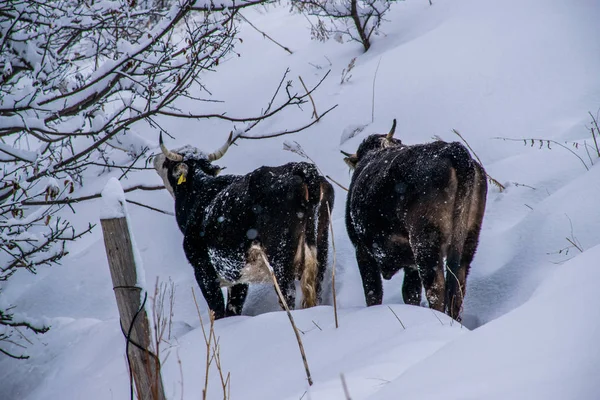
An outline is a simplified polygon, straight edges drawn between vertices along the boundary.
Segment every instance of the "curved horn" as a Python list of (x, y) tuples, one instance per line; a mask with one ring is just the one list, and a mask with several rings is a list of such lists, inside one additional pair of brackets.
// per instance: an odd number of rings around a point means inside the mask
[(347, 157), (351, 157), (353, 155), (342, 150), (340, 150), (340, 151), (343, 155)]
[(226, 152), (230, 146), (232, 142), (232, 139), (233, 131), (231, 131), (229, 136), (227, 142), (217, 150), (214, 152), (208, 155), (208, 160), (212, 162), (213, 161), (220, 159)]
[(166, 158), (170, 160), (175, 162), (179, 162), (183, 161), (183, 156), (182, 156), (167, 149), (163, 142), (162, 137), (162, 133), (161, 131), (159, 138), (159, 144), (162, 151)]
[(386, 138), (388, 141), (392, 139), (395, 132), (396, 126), (396, 119), (393, 119), (393, 123), (392, 127), (390, 131), (386, 136)]

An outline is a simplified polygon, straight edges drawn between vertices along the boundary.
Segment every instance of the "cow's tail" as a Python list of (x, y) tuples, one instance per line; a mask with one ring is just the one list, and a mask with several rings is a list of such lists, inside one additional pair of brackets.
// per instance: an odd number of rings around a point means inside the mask
[(463, 300), (466, 293), (466, 279), (469, 267), (476, 249), (485, 205), (485, 197), (487, 190), (485, 171), (471, 156), (467, 149), (459, 143), (455, 142), (449, 145), (450, 154), (457, 179), (457, 187), (456, 198), (453, 213), (453, 230), (447, 257), (446, 288), (446, 307), (449, 315), (456, 319), (460, 318)]
[(452, 242), (462, 251), (465, 243), (468, 240), (469, 232), (476, 230), (478, 234), (481, 227), (487, 189), (486, 173), (482, 166), (473, 159), (467, 149), (460, 143), (454, 142), (449, 145), (452, 163), (456, 173), (458, 183), (456, 201), (454, 209), (454, 225)]
[(300, 285), (303, 297), (302, 304), (302, 308), (309, 308), (317, 305), (317, 289), (316, 285), (318, 272), (318, 266), (316, 250), (315, 246), (311, 246), (306, 243), (304, 246), (303, 268)]
[[(475, 174), (474, 163), (467, 149), (461, 144), (457, 142), (453, 142), (448, 145), (449, 156), (456, 174), (457, 184), (456, 199), (453, 212), (453, 229), (451, 243), (451, 247), (456, 247), (461, 254), (468, 227), (468, 221), (470, 209), (470, 199), (472, 199), (476, 183)], [(468, 203), (464, 201), (468, 199)]]
[(330, 220), (330, 214), (333, 208), (334, 196), (333, 188), (325, 178), (315, 173), (309, 184), (309, 205), (307, 208), (308, 215), (306, 221), (304, 255), (301, 278), (301, 288), (303, 296), (302, 307), (305, 308), (316, 306), (320, 302), (321, 294), (321, 285), (327, 264), (328, 254), (328, 236)]

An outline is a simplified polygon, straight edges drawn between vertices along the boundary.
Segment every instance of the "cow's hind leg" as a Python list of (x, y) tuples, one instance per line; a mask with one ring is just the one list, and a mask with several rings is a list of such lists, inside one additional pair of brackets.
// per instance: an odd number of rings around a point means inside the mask
[(420, 305), (421, 299), (421, 287), (422, 289), (421, 279), (419, 275), (419, 272), (416, 266), (411, 266), (403, 268), (405, 274), (403, 282), (402, 290), (403, 298), (405, 304), (414, 305)]
[(225, 317), (225, 306), (223, 296), (218, 278), (214, 269), (211, 265), (209, 268), (204, 268), (194, 267), (196, 279), (209, 308), (214, 314), (215, 319), (219, 319)]
[(220, 282), (215, 270), (207, 256), (207, 251), (196, 243), (192, 243), (188, 238), (192, 237), (188, 234), (184, 240), (184, 251), (188, 260), (194, 268), (195, 277), (210, 310), (214, 313), (215, 319), (219, 319), (225, 317), (225, 306), (222, 292), (220, 286)]
[(448, 314), (453, 318), (460, 321), (460, 317), (464, 298), (466, 294), (466, 283), (471, 263), (474, 257), (478, 243), (480, 225), (470, 230), (467, 234), (462, 253), (458, 260), (451, 258), (451, 253), (449, 253), (447, 262), (448, 266), (448, 270), (446, 278), (447, 285), (450, 284), (447, 288), (447, 306)]
[(357, 261), (362, 280), (366, 303), (369, 306), (378, 305), (382, 303), (383, 295), (382, 277), (381, 276), (380, 268), (374, 258), (364, 247), (365, 246), (358, 245), (356, 251)]
[(410, 242), (413, 247), (417, 266), (430, 308), (443, 312), (445, 311), (445, 287), (442, 252), (442, 236), (438, 228), (432, 225), (429, 225), (415, 234), (411, 234)]
[(232, 316), (241, 315), (243, 307), (248, 291), (248, 284), (237, 284), (228, 288), (228, 300), (226, 309), (225, 314), (227, 316)]
[(448, 252), (448, 255), (446, 261), (446, 294), (445, 298), (447, 314), (456, 320), (460, 320), (460, 314), (465, 291), (466, 274), (466, 270), (461, 264), (461, 253), (456, 249), (451, 247)]
[[(269, 262), (270, 262), (284, 299), (289, 309), (295, 309), (295, 304), (296, 292), (295, 287), (294, 258), (296, 249), (289, 244), (287, 244), (279, 248), (275, 254)], [(280, 305), (284, 308), (282, 303), (280, 298)]]

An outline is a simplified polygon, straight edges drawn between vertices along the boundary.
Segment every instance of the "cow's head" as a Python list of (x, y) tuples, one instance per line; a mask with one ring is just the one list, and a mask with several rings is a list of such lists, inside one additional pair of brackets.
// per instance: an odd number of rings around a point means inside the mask
[(232, 131), (226, 143), (213, 153), (207, 154), (191, 146), (186, 146), (174, 151), (167, 149), (162, 140), (162, 132), (159, 138), (159, 142), (162, 153), (154, 157), (154, 167), (163, 180), (165, 186), (172, 196), (175, 196), (175, 187), (180, 186), (184, 187), (190, 184), (189, 179), (200, 173), (212, 177), (217, 176), (224, 167), (220, 167), (211, 163), (222, 157), (232, 143)]
[(401, 140), (393, 138), (396, 126), (396, 119), (394, 119), (392, 127), (389, 133), (385, 134), (373, 134), (369, 136), (360, 144), (356, 153), (352, 154), (341, 151), (345, 157), (344, 160), (351, 169), (355, 168), (357, 164), (369, 151), (380, 150), (385, 148), (402, 146)]

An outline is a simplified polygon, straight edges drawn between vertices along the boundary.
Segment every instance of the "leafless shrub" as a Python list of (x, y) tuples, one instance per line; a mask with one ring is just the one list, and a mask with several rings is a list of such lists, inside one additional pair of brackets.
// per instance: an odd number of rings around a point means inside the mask
[[(62, 210), (68, 207), (75, 213), (75, 204), (85, 198), (72, 196), (84, 183), (85, 171), (92, 167), (99, 173), (115, 169), (121, 171), (121, 180), (134, 171), (147, 169), (149, 151), (155, 145), (136, 133), (138, 126), (157, 135), (164, 130), (156, 119), (218, 119), (244, 124), (235, 138), (256, 139), (250, 132), (261, 122), (283, 111), (306, 102), (315, 87), (302, 94), (294, 93), (293, 83), (280, 84), (264, 112), (254, 116), (237, 117), (219, 113), (202, 113), (203, 106), (211, 100), (211, 94), (201, 79), (204, 73), (213, 71), (225, 57), (233, 53), (239, 39), (235, 16), (242, 7), (266, 3), (266, 0), (235, 1), (225, 0), (216, 4), (207, 0), (166, 0), (81, 2), (73, 0), (42, 2), (16, 1), (0, 2), (0, 26), (4, 27), (0, 44), (0, 194), (0, 284), (5, 283), (19, 267), (35, 273), (38, 266), (57, 264), (68, 252), (68, 244), (92, 230), (93, 225), (76, 229)], [(10, 305), (1, 305), (4, 317), (0, 321), (0, 337), (15, 337)], [(300, 131), (312, 125), (313, 121), (302, 126), (264, 134), (259, 138), (278, 136)], [(129, 160), (123, 163), (123, 151), (127, 153)]]
[(372, 35), (378, 33), (385, 14), (390, 8), (390, 0), (298, 0), (293, 3), (293, 7), (298, 11), (317, 18), (317, 24), (311, 24), (311, 38), (323, 41), (331, 37), (342, 43), (346, 37), (353, 41), (361, 43), (365, 52), (370, 49)]

